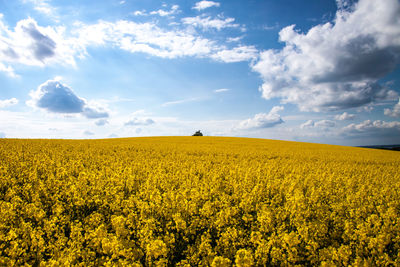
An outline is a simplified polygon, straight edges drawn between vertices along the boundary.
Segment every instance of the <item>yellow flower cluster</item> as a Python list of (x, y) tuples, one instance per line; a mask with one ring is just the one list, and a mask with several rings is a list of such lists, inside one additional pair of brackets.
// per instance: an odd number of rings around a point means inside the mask
[(400, 266), (400, 152), (302, 143), (240, 138), (206, 137), (153, 137), (100, 140), (26, 140), (0, 139), (0, 265), (67, 266), (71, 265), (92, 266), (221, 266), (352, 265), (357, 266), (380, 265)]

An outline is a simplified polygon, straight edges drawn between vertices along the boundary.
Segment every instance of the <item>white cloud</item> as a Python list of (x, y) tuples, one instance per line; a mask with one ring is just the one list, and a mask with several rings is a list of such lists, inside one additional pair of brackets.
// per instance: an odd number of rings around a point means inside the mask
[(298, 105), (301, 110), (336, 110), (361, 106), (397, 97), (395, 92), (377, 83), (378, 80), (393, 70), (400, 63), (400, 2), (396, 0), (377, 1), (373, 0), (360, 0), (353, 8), (339, 9), (334, 22), (312, 27), (307, 33), (302, 33), (292, 25), (281, 30), (279, 36), (281, 41), (286, 44), (282, 50), (268, 50), (261, 53), (259, 61), (252, 66), (253, 70), (259, 72), (264, 82), (260, 89), (265, 99), (280, 98), (283, 103), (293, 103)]
[(155, 121), (149, 118), (134, 118), (124, 123), (125, 126), (145, 126), (150, 125), (155, 123)]
[(139, 109), (141, 110), (138, 110), (132, 113), (131, 116), (143, 116), (150, 115), (150, 113), (149, 113), (145, 110), (143, 109)]
[(212, 55), (211, 56), (213, 59), (224, 62), (229, 63), (245, 61), (254, 60), (257, 58), (257, 49), (253, 46), (240, 46), (232, 49), (225, 49), (218, 51)]
[(98, 126), (103, 126), (109, 123), (109, 121), (105, 119), (100, 119), (98, 120), (94, 123)]
[[(3, 23), (2, 16), (0, 16), (0, 71), (5, 72), (10, 76), (17, 77), (11, 64), (18, 64), (36, 66), (44, 66), (56, 64), (60, 64), (76, 66), (75, 58), (83, 58), (88, 55), (87, 48), (91, 46), (101, 46), (114, 47), (134, 53), (143, 53), (163, 58), (176, 58), (190, 56), (202, 58), (210, 58), (225, 62), (245, 61), (256, 57), (257, 51), (253, 46), (241, 46), (229, 48), (223, 45), (219, 45), (216, 41), (202, 37), (189, 29), (178, 29), (166, 30), (159, 27), (154, 22), (141, 23), (125, 20), (121, 20), (114, 22), (100, 21), (94, 24), (88, 25), (77, 21), (69, 31), (64, 27), (40, 27), (33, 18), (18, 21), (15, 27), (11, 29)], [(231, 23), (232, 19), (228, 18), (227, 20), (221, 20), (223, 24), (214, 24), (211, 20), (210, 25), (217, 28), (237, 26)], [(174, 5), (171, 10), (178, 12)]]
[(227, 38), (227, 42), (238, 42), (243, 39), (244, 36), (240, 36), (238, 37), (229, 37)]
[(327, 120), (322, 120), (314, 123), (314, 127), (328, 128), (333, 127), (337, 124), (333, 121)]
[(230, 91), (230, 89), (222, 88), (221, 89), (217, 89), (213, 91), (216, 93), (221, 93), (225, 92)]
[(89, 106), (84, 107), (81, 113), (81, 114), (87, 118), (91, 119), (95, 119), (109, 117), (109, 113), (105, 108), (97, 106), (93, 106), (87, 105)]
[(49, 80), (39, 86), (36, 91), (31, 91), (30, 93), (31, 99), (28, 103), (28, 105), (44, 109), (50, 112), (61, 113), (78, 113), (82, 112), (85, 105), (85, 100), (77, 96), (68, 86), (61, 83), (57, 80)]
[(58, 79), (49, 80), (39, 86), (36, 91), (30, 91), (31, 100), (26, 103), (30, 106), (40, 108), (52, 113), (75, 114), (80, 114), (87, 118), (91, 119), (108, 117), (109, 115), (105, 108), (94, 102), (89, 103), (84, 99), (77, 96), (70, 87), (61, 83)]
[(11, 66), (7, 66), (0, 62), (0, 72), (4, 72), (9, 76), (13, 78), (15, 78), (19, 77), (15, 72), (13, 68)]
[(33, 4), (35, 10), (43, 14), (51, 17), (55, 17), (55, 13), (56, 9), (49, 4), (48, 1), (49, 0), (23, 0), (24, 3), (29, 3)]
[(150, 12), (150, 15), (158, 15), (163, 17), (166, 16), (172, 16), (170, 15), (176, 14), (180, 12), (179, 7), (179, 5), (173, 5), (169, 11), (161, 9), (158, 9), (160, 10)]
[(132, 13), (134, 16), (146, 16), (147, 14), (145, 10), (139, 11), (139, 10)]
[(315, 126), (315, 122), (313, 120), (309, 120), (307, 121), (299, 126), (301, 127), (299, 128), (305, 129), (309, 128), (313, 128)]
[(214, 28), (218, 30), (219, 31), (224, 28), (237, 28), (241, 26), (238, 24), (232, 23), (236, 20), (233, 18), (228, 18), (224, 19), (216, 18), (212, 19), (211, 17), (195, 16), (197, 17), (187, 17), (182, 19), (182, 23), (190, 25), (196, 27), (202, 28), (204, 30), (209, 30), (210, 28)]
[(212, 1), (208, 1), (205, 0), (197, 2), (193, 8), (194, 9), (198, 10), (199, 11), (215, 6), (215, 7), (219, 7), (220, 5), (220, 3)]
[(262, 29), (268, 31), (273, 30), (278, 28), (278, 27), (277, 23), (275, 26), (264, 25), (263, 24)]
[(96, 135), (94, 133), (88, 130), (86, 130), (82, 133), (85, 135), (90, 136)]
[(0, 100), (0, 108), (5, 108), (18, 104), (18, 99), (14, 98), (10, 98), (12, 99)]
[[(6, 133), (7, 137), (14, 138), (68, 138), (66, 139), (75, 138), (83, 138), (83, 130), (89, 130), (96, 133), (96, 137), (104, 137), (108, 136), (110, 127), (98, 127), (95, 132), (94, 129), (89, 123), (87, 119), (82, 116), (58, 114), (43, 112), (32, 111), (32, 110), (24, 112), (14, 111), (0, 110), (0, 130)], [(111, 125), (116, 128), (121, 125)]]
[(18, 21), (14, 29), (10, 29), (3, 21), (0, 15), (0, 71), (5, 71), (11, 76), (16, 76), (12, 67), (6, 67), (4, 63), (13, 64), (19, 64), (35, 66), (43, 66), (53, 64), (62, 64), (75, 66), (75, 56), (81, 55), (82, 51), (78, 41), (73, 38), (68, 38), (64, 35), (66, 31), (65, 27), (43, 27), (39, 26), (35, 20), (31, 18)]
[(356, 1), (357, 0), (336, 0), (337, 6), (339, 10), (346, 10), (352, 7)]
[(81, 43), (84, 48), (90, 45), (112, 45), (133, 53), (140, 52), (163, 58), (174, 58), (186, 56), (190, 56), (205, 57), (212, 53), (217, 47), (213, 41), (191, 34), (187, 32), (178, 30), (166, 31), (151, 23), (136, 23), (132, 21), (121, 20), (114, 23), (102, 21), (96, 24), (88, 25), (81, 25), (77, 31)]
[(189, 102), (197, 101), (201, 99), (197, 98), (187, 98), (189, 99), (185, 99), (173, 101), (166, 102), (161, 105), (163, 107), (165, 107), (173, 105), (181, 104)]
[[(135, 16), (142, 16), (157, 15), (163, 17), (169, 17), (173, 18), (175, 17), (171, 15), (177, 14), (181, 12), (179, 9), (179, 5), (172, 5), (170, 10), (161, 9), (147, 13), (146, 10), (138, 10), (132, 13)], [(166, 7), (166, 5), (163, 5), (163, 7)]]
[(400, 122), (397, 121), (387, 122), (379, 120), (373, 121), (367, 120), (363, 122), (358, 124), (351, 124), (347, 126), (342, 129), (342, 133), (348, 135), (369, 136), (374, 135), (383, 137), (388, 136), (399, 136), (400, 132)]
[(3, 132), (0, 132), (0, 138), (5, 138), (6, 136), (7, 135)]
[(337, 120), (342, 120), (340, 121), (347, 120), (352, 120), (357, 116), (354, 114), (350, 114), (346, 112), (342, 113), (344, 114), (336, 115), (335, 118)]
[(333, 121), (327, 120), (321, 120), (316, 122), (312, 120), (309, 120), (304, 123), (300, 125), (301, 130), (302, 129), (304, 129), (317, 128), (315, 127), (322, 128), (331, 128), (335, 126), (337, 124)]
[(392, 117), (396, 117), (396, 118), (400, 117), (400, 100), (399, 98), (399, 102), (394, 106), (392, 110), (390, 109), (384, 109), (384, 115), (386, 115)]
[(284, 122), (278, 112), (284, 110), (284, 107), (280, 106), (274, 106), (268, 114), (264, 113), (260, 113), (256, 114), (253, 118), (250, 118), (241, 122), (240, 123), (238, 129), (252, 129), (269, 128), (275, 126)]

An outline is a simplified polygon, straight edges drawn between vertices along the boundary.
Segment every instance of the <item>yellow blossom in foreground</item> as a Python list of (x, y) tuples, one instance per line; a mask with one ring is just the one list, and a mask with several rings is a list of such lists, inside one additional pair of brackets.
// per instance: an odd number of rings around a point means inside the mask
[(0, 139), (0, 265), (69, 266), (266, 266), (313, 265), (400, 266), (400, 152), (258, 139), (211, 137), (153, 137), (97, 140), (30, 140)]

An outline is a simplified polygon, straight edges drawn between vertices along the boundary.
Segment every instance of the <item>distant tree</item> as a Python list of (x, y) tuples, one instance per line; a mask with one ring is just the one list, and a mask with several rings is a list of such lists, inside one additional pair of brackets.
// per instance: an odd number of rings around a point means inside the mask
[(200, 130), (199, 130), (195, 132), (192, 136), (203, 136), (203, 135)]

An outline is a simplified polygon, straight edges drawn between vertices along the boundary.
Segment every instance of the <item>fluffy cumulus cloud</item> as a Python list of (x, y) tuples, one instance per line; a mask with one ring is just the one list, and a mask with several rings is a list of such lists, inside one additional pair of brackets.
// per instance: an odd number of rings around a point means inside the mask
[(316, 127), (327, 128), (333, 127), (337, 124), (333, 121), (329, 120), (321, 120), (319, 121), (314, 123), (315, 128)]
[(333, 121), (329, 120), (324, 120), (316, 121), (316, 122), (312, 120), (309, 120), (304, 123), (300, 125), (301, 130), (302, 129), (319, 128), (326, 128), (324, 129), (335, 127), (336, 125), (337, 124)]
[(395, 69), (400, 60), (400, 2), (396, 0), (377, 1), (373, 0), (360, 0), (350, 8), (345, 8), (349, 5), (349, 1), (339, 1), (342, 6), (337, 10), (335, 22), (312, 27), (306, 34), (295, 29), (295, 25), (284, 28), (280, 31), (279, 38), (286, 45), (280, 50), (265, 50), (260, 55), (260, 59), (252, 68), (261, 74), (264, 83), (260, 88), (263, 97), (267, 99), (280, 98), (283, 103), (293, 103), (298, 105), (301, 110), (336, 110), (362, 106), (367, 104), (396, 98), (397, 94), (392, 90), (378, 83), (379, 79)]
[(11, 99), (0, 100), (0, 108), (5, 108), (18, 104), (19, 100), (15, 98), (11, 98)]
[(204, 1), (201, 1), (197, 2), (193, 8), (194, 9), (198, 10), (199, 11), (212, 7), (219, 7), (220, 5), (220, 3), (219, 2), (203, 0)]
[(337, 120), (342, 120), (340, 121), (347, 120), (351, 120), (355, 119), (356, 115), (354, 114), (350, 114), (346, 112), (342, 113), (344, 114), (336, 115), (335, 118)]
[(88, 103), (84, 98), (81, 98), (75, 94), (71, 88), (56, 79), (54, 80), (49, 80), (42, 84), (34, 91), (30, 91), (31, 100), (27, 101), (27, 104), (31, 106), (43, 109), (49, 112), (55, 113), (74, 114), (80, 114), (88, 118), (101, 118), (108, 117), (109, 115), (105, 108)]
[(67, 38), (65, 35), (66, 28), (62, 27), (40, 27), (35, 20), (31, 18), (18, 21), (13, 30), (2, 21), (3, 15), (0, 14), (0, 71), (6, 72), (11, 76), (16, 76), (10, 64), (21, 64), (35, 66), (43, 66), (57, 63), (71, 65), (75, 66), (75, 56), (80, 55), (82, 50), (77, 41), (73, 38)]
[(134, 118), (130, 120), (124, 123), (126, 124), (123, 125), (128, 126), (145, 126), (150, 125), (155, 123), (154, 120), (153, 120), (149, 118)]
[(389, 136), (400, 136), (400, 122), (397, 121), (387, 122), (379, 120), (373, 121), (367, 120), (358, 124), (351, 124), (347, 126), (342, 129), (342, 133), (347, 135), (364, 136), (378, 136), (382, 137)]
[(284, 122), (278, 112), (284, 110), (284, 107), (280, 106), (274, 106), (268, 114), (266, 113), (260, 113), (256, 114), (253, 118), (250, 118), (241, 122), (240, 123), (238, 128), (241, 129), (254, 129), (269, 128), (275, 126)]
[(314, 127), (315, 123), (313, 120), (309, 120), (304, 123), (300, 125), (300, 128), (305, 129)]
[(85, 105), (85, 106), (82, 110), (81, 114), (87, 118), (92, 119), (96, 119), (109, 117), (109, 112), (103, 107), (101, 105), (94, 102), (89, 102), (89, 103)]
[(400, 98), (399, 101), (393, 108), (394, 109), (384, 109), (384, 114), (388, 116), (393, 117), (399, 118), (400, 116)]

